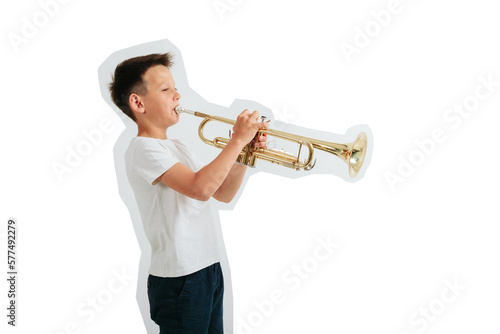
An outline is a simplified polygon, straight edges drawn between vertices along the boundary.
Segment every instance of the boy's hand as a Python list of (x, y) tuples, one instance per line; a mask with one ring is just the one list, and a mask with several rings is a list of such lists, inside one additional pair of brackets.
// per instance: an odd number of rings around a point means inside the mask
[[(259, 113), (255, 110), (252, 114), (246, 109), (237, 117), (236, 122), (233, 128), (233, 133), (232, 138), (241, 141), (245, 145), (254, 139), (256, 134), (259, 129), (267, 129), (269, 123), (265, 122), (259, 122)], [(258, 143), (256, 143), (256, 147), (264, 147), (267, 140), (266, 136), (261, 136), (258, 139)], [(264, 146), (260, 145), (264, 144)]]
[[(253, 146), (256, 148), (266, 148), (267, 142), (267, 134), (262, 134), (259, 138), (255, 137)], [(267, 125), (267, 122), (266, 123)]]

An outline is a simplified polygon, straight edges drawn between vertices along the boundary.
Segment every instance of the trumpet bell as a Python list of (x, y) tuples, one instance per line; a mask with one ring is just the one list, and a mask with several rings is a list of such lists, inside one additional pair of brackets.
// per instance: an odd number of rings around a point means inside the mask
[(302, 140), (310, 142), (314, 148), (334, 155), (343, 160), (348, 166), (348, 170), (350, 177), (354, 178), (362, 168), (367, 149), (367, 143), (368, 141), (366, 133), (362, 132), (356, 137), (355, 142), (348, 143), (346, 144), (329, 142), (305, 137), (300, 137)]
[(350, 151), (350, 155), (348, 161), (349, 171), (349, 175), (354, 178), (359, 172), (363, 164), (365, 157), (367, 149), (367, 134), (363, 132), (358, 135), (356, 139), (352, 144)]

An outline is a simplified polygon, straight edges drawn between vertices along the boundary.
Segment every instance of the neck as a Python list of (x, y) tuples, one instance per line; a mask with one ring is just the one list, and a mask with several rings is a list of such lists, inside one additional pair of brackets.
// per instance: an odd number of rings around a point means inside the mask
[(152, 128), (147, 128), (140, 126), (138, 126), (138, 132), (137, 136), (144, 137), (154, 138), (159, 139), (163, 139), (161, 140), (167, 139), (166, 129)]

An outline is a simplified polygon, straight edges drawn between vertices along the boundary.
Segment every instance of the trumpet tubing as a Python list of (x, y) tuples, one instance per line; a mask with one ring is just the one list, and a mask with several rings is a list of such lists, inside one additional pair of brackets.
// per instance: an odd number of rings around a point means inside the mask
[[(299, 144), (299, 153), (295, 155), (280, 150), (265, 148), (256, 148), (252, 146), (252, 142), (248, 143), (243, 149), (237, 159), (238, 163), (252, 167), (255, 167), (257, 159), (268, 161), (272, 163), (299, 170), (309, 170), (314, 167), (316, 160), (313, 158), (315, 149), (321, 150), (334, 155), (343, 160), (348, 166), (350, 176), (354, 177), (358, 174), (362, 167), (366, 153), (367, 145), (367, 135), (363, 132), (358, 135), (354, 142), (345, 144), (335, 143), (319, 140), (302, 136), (271, 129), (262, 129), (258, 131), (258, 135), (265, 134)], [(215, 121), (232, 125), (236, 124), (234, 120), (218, 116), (214, 116), (195, 111), (188, 110), (179, 106), (174, 109), (178, 114), (185, 113), (203, 118), (198, 129), (198, 135), (203, 142), (209, 145), (222, 149), (226, 146), (231, 138), (217, 137), (211, 140), (207, 139), (204, 135), (204, 128), (208, 122)], [(301, 161), (300, 157), (303, 145), (308, 149), (307, 157)]]

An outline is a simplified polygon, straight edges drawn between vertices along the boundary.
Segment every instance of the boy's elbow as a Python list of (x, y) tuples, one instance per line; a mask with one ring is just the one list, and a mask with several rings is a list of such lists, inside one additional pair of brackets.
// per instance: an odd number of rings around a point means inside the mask
[(219, 198), (221, 199), (216, 199), (219, 201), (228, 204), (226, 203), (230, 203), (232, 200), (232, 198)]
[[(204, 187), (200, 187), (198, 192), (197, 193), (198, 200), (203, 201), (207, 201), (211, 199), (213, 197), (217, 199), (217, 197), (221, 192), (217, 189), (212, 186), (205, 185)], [(223, 197), (225, 196), (220, 196)], [(231, 200), (230, 198), (229, 201)]]
[(192, 196), (189, 196), (197, 200), (206, 202), (207, 201), (213, 196), (215, 191), (214, 187), (210, 187), (208, 183), (204, 182), (201, 179), (197, 178), (199, 179), (195, 179), (192, 185)]
[(230, 203), (232, 200), (234, 196), (230, 196), (221, 191), (217, 191), (213, 194), (213, 198), (220, 202), (225, 203)]
[(210, 192), (206, 191), (199, 191), (195, 193), (194, 199), (205, 202), (209, 200), (212, 196), (212, 195)]

